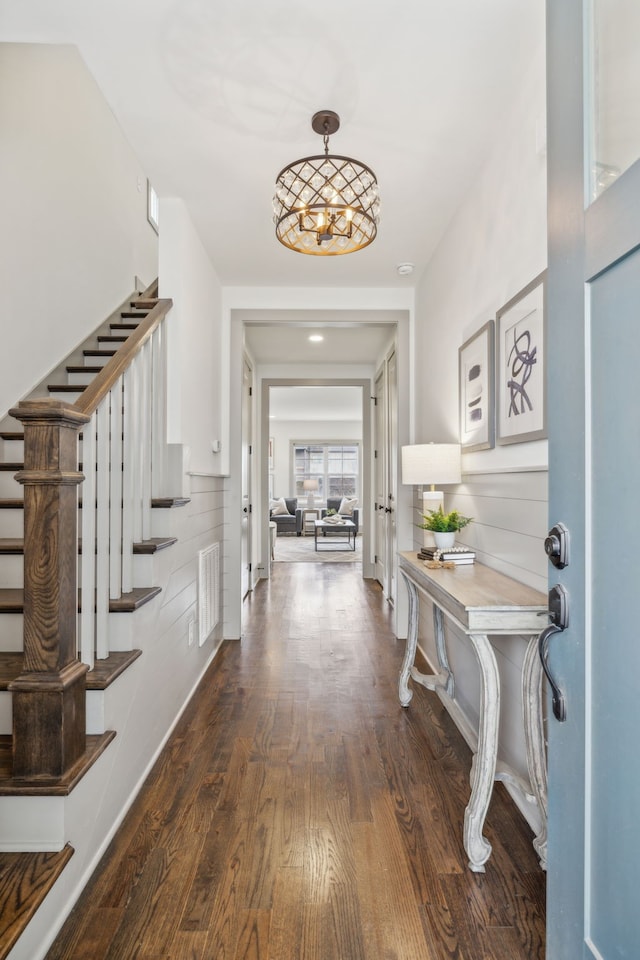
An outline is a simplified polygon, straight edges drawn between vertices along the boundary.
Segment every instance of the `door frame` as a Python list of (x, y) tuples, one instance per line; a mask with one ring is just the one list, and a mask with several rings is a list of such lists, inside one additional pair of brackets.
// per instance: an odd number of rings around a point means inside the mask
[(271, 387), (318, 386), (326, 387), (337, 386), (352, 386), (361, 388), (362, 398), (362, 467), (361, 488), (363, 495), (363, 502), (360, 507), (363, 516), (362, 533), (362, 577), (368, 579), (374, 576), (371, 554), (373, 511), (371, 495), (372, 491), (371, 399), (372, 395), (372, 381), (368, 378), (346, 378), (264, 378), (261, 382), (260, 439), (260, 481), (259, 492), (261, 507), (260, 513), (261, 519), (260, 525), (259, 546), (260, 559), (258, 567), (261, 577), (266, 578), (270, 576), (271, 563), (268, 525), (269, 507), (268, 497), (269, 493), (268, 460), (266, 455), (269, 439), (269, 393)]

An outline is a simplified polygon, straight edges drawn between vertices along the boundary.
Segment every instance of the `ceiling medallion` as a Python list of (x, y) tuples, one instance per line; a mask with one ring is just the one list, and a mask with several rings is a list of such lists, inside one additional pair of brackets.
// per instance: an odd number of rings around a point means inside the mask
[(339, 129), (340, 119), (335, 112), (326, 110), (313, 114), (312, 129), (323, 137), (324, 155), (305, 157), (286, 166), (277, 176), (273, 204), (277, 238), (282, 244), (295, 251), (310, 255), (327, 256), (351, 253), (366, 247), (375, 239), (380, 209), (379, 190), (375, 174), (368, 166), (351, 158), (329, 154), (329, 137)]

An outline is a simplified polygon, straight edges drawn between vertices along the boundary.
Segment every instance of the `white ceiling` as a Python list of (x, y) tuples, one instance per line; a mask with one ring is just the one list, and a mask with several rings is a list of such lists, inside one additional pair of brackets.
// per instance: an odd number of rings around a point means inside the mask
[[(505, 123), (531, 53), (543, 40), (545, 0), (404, 0), (400, 3), (365, 0), (209, 0), (112, 0), (100, 3), (75, 0), (0, 0), (0, 40), (76, 43), (160, 196), (180, 196), (186, 203), (224, 286), (373, 287), (412, 285), (423, 270), (500, 125)], [(336, 110), (343, 124), (331, 141), (331, 150), (364, 161), (377, 173), (383, 202), (378, 237), (370, 247), (349, 256), (313, 257), (290, 252), (275, 240), (271, 201), (276, 174), (288, 162), (322, 150), (321, 139), (310, 129), (311, 114), (321, 109)], [(397, 278), (396, 264), (413, 261), (417, 270), (410, 280)]]
[(271, 421), (362, 421), (362, 389), (357, 387), (327, 386), (286, 386), (284, 387), (270, 387), (269, 412)]
[[(400, 3), (365, 0), (207, 0), (111, 0), (97, 4), (84, 0), (0, 0), (0, 41), (76, 43), (160, 197), (182, 197), (224, 286), (313, 287), (412, 287), (417, 282), (492, 141), (496, 127), (507, 122), (528, 60), (544, 39), (544, 0), (404, 0)], [(378, 176), (382, 206), (378, 236), (370, 247), (349, 256), (307, 257), (284, 248), (275, 238), (271, 203), (276, 174), (289, 162), (322, 151), (322, 139), (311, 130), (311, 115), (322, 108), (337, 111), (343, 125), (330, 141), (331, 152), (350, 155), (370, 166)], [(394, 328), (374, 325), (359, 310), (340, 317), (320, 310), (302, 315), (247, 311), (247, 327), (247, 342), (258, 363), (375, 363)], [(307, 322), (326, 333), (323, 344), (309, 345)], [(400, 279), (395, 266), (406, 261), (416, 264), (413, 276)], [(397, 316), (376, 317), (393, 326)]]

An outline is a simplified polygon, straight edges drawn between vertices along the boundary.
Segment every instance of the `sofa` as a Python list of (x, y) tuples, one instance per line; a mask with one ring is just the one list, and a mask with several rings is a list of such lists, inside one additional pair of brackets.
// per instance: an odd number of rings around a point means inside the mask
[(283, 498), (288, 511), (288, 514), (278, 513), (274, 514), (271, 506), (269, 516), (270, 522), (275, 522), (277, 530), (277, 535), (293, 534), (294, 533), (298, 536), (302, 536), (303, 522), (303, 513), (302, 508), (298, 508), (298, 503), (297, 498)]
[[(329, 510), (333, 510), (339, 513), (339, 509), (343, 498), (339, 497), (337, 498), (327, 498), (327, 507), (321, 509), (321, 519), (327, 516)], [(347, 519), (351, 520), (355, 526), (355, 535), (358, 535), (359, 525), (359, 508), (354, 506), (352, 513), (349, 515), (344, 515), (346, 520)]]

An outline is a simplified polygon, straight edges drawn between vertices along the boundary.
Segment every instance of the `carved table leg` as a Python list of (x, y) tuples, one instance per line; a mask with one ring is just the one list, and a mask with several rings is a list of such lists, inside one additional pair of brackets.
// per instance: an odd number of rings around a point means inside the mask
[(542, 667), (537, 648), (537, 636), (532, 636), (529, 641), (523, 666), (522, 685), (523, 719), (527, 753), (527, 762), (531, 788), (536, 799), (542, 823), (540, 832), (533, 841), (533, 845), (540, 859), (541, 868), (546, 869), (547, 842), (547, 772), (544, 742), (544, 731), (542, 705)]
[(408, 680), (415, 658), (417, 644), (418, 626), (418, 613), (419, 607), (416, 587), (406, 576), (403, 571), (400, 571), (407, 588), (409, 605), (408, 622), (408, 632), (405, 653), (399, 676), (399, 698), (402, 706), (408, 706), (414, 693), (408, 688)]
[(408, 633), (405, 654), (400, 672), (399, 683), (399, 697), (401, 705), (408, 706), (414, 694), (407, 685), (409, 676), (426, 688), (432, 690), (444, 689), (453, 698), (454, 686), (454, 679), (448, 662), (444, 632), (444, 617), (442, 611), (434, 604), (434, 620), (438, 673), (434, 674), (423, 674), (413, 666), (417, 647), (419, 612), (419, 601), (416, 585), (400, 571), (407, 586), (409, 602)]
[(470, 870), (484, 873), (484, 865), (491, 853), (491, 844), (481, 835), (492, 792), (495, 777), (500, 707), (500, 691), (499, 676), (494, 652), (486, 634), (469, 634), (477, 658), (481, 677), (481, 697), (479, 723), (478, 746), (472, 767), (472, 783), (471, 796), (464, 815), (464, 844), (469, 860)]

